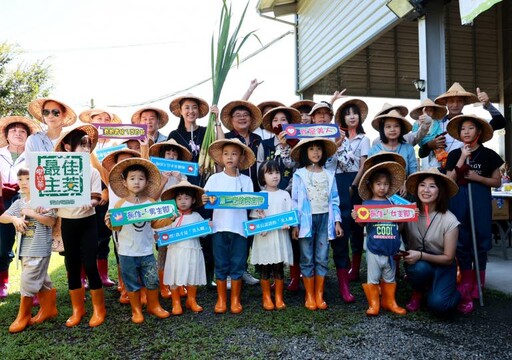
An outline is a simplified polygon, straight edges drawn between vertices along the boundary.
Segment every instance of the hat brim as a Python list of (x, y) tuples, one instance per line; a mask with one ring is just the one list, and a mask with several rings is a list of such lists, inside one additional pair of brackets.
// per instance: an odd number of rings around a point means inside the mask
[(446, 106), (448, 99), (454, 97), (459, 97), (463, 99), (465, 105), (473, 104), (474, 103), (479, 102), (478, 98), (475, 94), (465, 91), (457, 91), (455, 92), (447, 92), (437, 97), (434, 101), (436, 104)]
[(381, 116), (387, 114), (392, 111), (394, 110), (396, 111), (403, 117), (407, 116), (408, 112), (408, 108), (402, 105), (389, 105), (391, 106), (382, 109), (374, 116), (376, 117)]
[(116, 195), (121, 198), (125, 198), (129, 196), (129, 192), (124, 183), (123, 172), (127, 167), (134, 165), (140, 165), (145, 167), (148, 171), (148, 177), (145, 189), (141, 193), (142, 196), (146, 196), (156, 201), (160, 196), (161, 177), (160, 172), (156, 166), (148, 160), (140, 158), (129, 158), (117, 163), (111, 170), (109, 176), (109, 185)]
[(406, 178), (406, 173), (404, 167), (398, 163), (390, 161), (386, 161), (373, 166), (366, 171), (363, 175), (359, 183), (358, 189), (360, 197), (364, 200), (368, 200), (373, 196), (371, 191), (368, 186), (369, 182), (369, 178), (373, 172), (379, 169), (387, 169), (391, 176), (391, 182), (387, 196), (391, 196), (397, 192), (404, 183)]
[[(370, 168), (376, 165), (387, 161), (391, 161), (399, 163), (402, 167), (406, 168), (406, 161), (403, 156), (397, 153), (385, 151), (381, 151), (371, 156), (366, 159), (362, 166), (362, 173), (366, 172)], [(389, 159), (392, 158), (392, 160)]]
[(160, 129), (164, 127), (168, 122), (169, 120), (169, 115), (163, 110), (158, 108), (150, 107), (146, 107), (148, 108), (143, 108), (138, 110), (132, 115), (131, 119), (131, 123), (134, 124), (140, 124), (141, 122), (141, 114), (146, 111), (153, 111), (157, 113), (159, 117), (159, 123), (158, 128)]
[(164, 142), (156, 143), (151, 146), (149, 150), (149, 155), (155, 157), (159, 157), (160, 155), (160, 151), (161, 147), (166, 146), (171, 146), (175, 147), (179, 149), (179, 160), (186, 161), (191, 161), (193, 157), (191, 152), (184, 146), (177, 143), (175, 139), (171, 139)]
[(482, 130), (480, 136), (480, 142), (484, 143), (492, 139), (493, 135), (493, 130), (490, 124), (485, 120), (474, 115), (459, 115), (452, 118), (448, 123), (446, 129), (450, 136), (457, 140), (462, 141), (458, 130), (461, 123), (465, 121), (475, 121), (481, 124)]
[(208, 152), (211, 158), (220, 166), (225, 167), (222, 158), (222, 151), (223, 147), (229, 144), (238, 146), (243, 149), (243, 157), (240, 162), (238, 166), (239, 170), (244, 170), (249, 168), (256, 162), (256, 158), (252, 150), (247, 145), (243, 144), (240, 140), (236, 139), (222, 139), (214, 141), (209, 147)]
[(272, 125), (272, 121), (275, 115), (279, 112), (283, 112), (289, 115), (291, 119), (290, 124), (301, 124), (301, 116), (300, 112), (296, 109), (292, 107), (286, 107), (278, 107), (274, 108), (266, 113), (263, 117), (262, 124), (263, 124), (263, 128), (273, 133)]
[(234, 108), (239, 107), (245, 107), (251, 114), (251, 123), (249, 129), (251, 132), (257, 129), (261, 125), (262, 119), (262, 115), (260, 109), (255, 105), (250, 102), (242, 100), (238, 100), (230, 102), (223, 107), (221, 111), (220, 116), (221, 121), (225, 127), (231, 131), (234, 130), (231, 113)]
[(450, 198), (457, 194), (459, 188), (453, 179), (448, 176), (443, 174), (436, 169), (428, 169), (430, 170), (419, 171), (410, 175), (409, 176), (406, 181), (406, 188), (409, 193), (417, 197), (417, 189), (420, 178), (424, 178), (432, 176), (437, 178), (441, 180), (443, 184), (447, 187), (448, 191), (448, 195)]
[(36, 119), (41, 123), (45, 123), (42, 114), (43, 107), (46, 102), (52, 101), (57, 103), (64, 108), (65, 115), (63, 121), (63, 126), (65, 127), (73, 125), (77, 119), (77, 114), (73, 111), (71, 107), (60, 101), (56, 100), (52, 98), (40, 98), (34, 100), (29, 103), (28, 108), (29, 113)]
[(71, 127), (62, 131), (61, 134), (57, 140), (53, 151), (60, 152), (66, 152), (64, 141), (63, 143), (64, 138), (72, 132), (78, 130), (85, 132), (91, 140), (92, 144), (91, 148), (91, 152), (94, 150), (98, 142), (98, 131), (96, 127), (90, 124), (86, 124), (79, 122), (81, 123), (76, 123)]
[(109, 154), (103, 159), (101, 164), (103, 168), (110, 172), (111, 170), (116, 164), (117, 163), (116, 158), (121, 154), (129, 154), (133, 156), (131, 157), (140, 157), (141, 153), (137, 151), (129, 149), (125, 148), (127, 149), (123, 149), (115, 151)]
[(94, 123), (92, 114), (95, 113), (94, 116), (99, 114), (102, 113), (106, 113), (110, 116), (111, 120), (110, 123), (115, 124), (121, 124), (122, 120), (116, 114), (108, 112), (109, 111), (98, 109), (90, 109), (83, 111), (79, 116), (79, 120), (83, 122), (84, 123), (90, 123), (88, 124)]
[(207, 102), (203, 99), (198, 97), (191, 94), (186, 94), (188, 95), (181, 96), (172, 100), (169, 106), (171, 113), (177, 117), (181, 117), (181, 111), (180, 104), (183, 100), (190, 99), (196, 101), (199, 105), (199, 114), (198, 118), (201, 118), (205, 116), (209, 113), (209, 106)]
[(326, 138), (322, 138), (314, 137), (316, 138), (301, 139), (292, 149), (290, 155), (295, 162), (299, 162), (301, 148), (313, 142), (319, 141), (324, 144), (324, 148), (326, 152), (327, 158), (329, 158), (335, 154), (337, 150), (337, 145), (331, 140)]
[(181, 182), (172, 186), (162, 193), (161, 198), (162, 201), (170, 200), (176, 198), (176, 193), (181, 189), (191, 189), (196, 191), (195, 202), (192, 207), (194, 209), (199, 207), (203, 205), (202, 196), (205, 192), (203, 188), (192, 184), (187, 181), (181, 181)]
[(286, 105), (278, 101), (274, 101), (270, 100), (272, 101), (265, 101), (258, 104), (257, 106), (262, 114), (263, 116), (264, 114), (264, 109), (268, 107), (274, 108), (277, 107), (281, 106), (285, 106)]
[(379, 131), (379, 127), (381, 122), (385, 121), (387, 119), (395, 119), (402, 123), (404, 125), (405, 129), (404, 133), (400, 135), (402, 135), (403, 136), (408, 133), (412, 130), (412, 125), (408, 120), (401, 116), (397, 115), (389, 114), (390, 113), (386, 114), (375, 117), (371, 124), (374, 129), (378, 131)]
[(434, 119), (438, 119), (436, 120), (442, 119), (446, 116), (447, 112), (447, 111), (446, 107), (438, 105), (434, 103), (430, 105), (421, 105), (417, 107), (412, 110), (411, 111), (409, 115), (412, 119), (417, 120), (419, 119), (419, 116), (423, 114), (423, 109), (429, 107), (434, 109), (434, 113), (432, 117)]
[(342, 117), (342, 113), (344, 109), (351, 106), (355, 106), (358, 108), (361, 115), (359, 120), (360, 124), (364, 124), (363, 123), (367, 117), (368, 113), (368, 105), (363, 101), (359, 99), (352, 99), (347, 101), (346, 101), (339, 106), (335, 114), (335, 120), (336, 124), (341, 125)]
[(4, 147), (8, 145), (8, 141), (5, 133), (5, 129), (11, 124), (20, 123), (28, 127), (29, 131), (27, 137), (39, 131), (41, 131), (41, 127), (33, 120), (26, 118), (22, 116), (8, 116), (0, 119), (0, 147)]

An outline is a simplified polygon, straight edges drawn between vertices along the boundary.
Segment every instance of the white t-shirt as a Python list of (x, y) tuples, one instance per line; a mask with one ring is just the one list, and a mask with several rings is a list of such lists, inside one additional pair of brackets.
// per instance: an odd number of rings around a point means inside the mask
[[(121, 230), (118, 233), (118, 255), (137, 257), (135, 256), (145, 256), (153, 254), (154, 244), (153, 230), (151, 226), (151, 221), (147, 221), (145, 222), (123, 225)], [(136, 204), (126, 201), (120, 206), (120, 208), (151, 203), (153, 202), (148, 200), (144, 202)]]
[[(89, 210), (85, 211), (80, 208), (82, 207), (76, 207), (72, 208), (59, 208), (57, 213), (59, 217), (70, 219), (75, 219), (84, 218), (95, 214), (95, 210), (93, 207)], [(95, 193), (98, 197), (101, 196), (102, 191), (101, 186), (101, 179), (100, 174), (97, 169), (91, 166), (91, 195)]]

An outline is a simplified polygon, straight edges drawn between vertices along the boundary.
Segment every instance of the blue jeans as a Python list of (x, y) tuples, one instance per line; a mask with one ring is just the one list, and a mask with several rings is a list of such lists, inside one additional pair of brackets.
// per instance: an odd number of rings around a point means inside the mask
[(460, 294), (456, 289), (456, 264), (455, 260), (450, 266), (444, 266), (430, 263), (426, 261), (419, 261), (411, 266), (406, 264), (405, 269), (412, 288), (417, 292), (426, 293), (428, 306), (431, 311), (441, 313), (449, 311), (455, 308), (459, 302), (460, 298)]
[(132, 292), (140, 290), (143, 285), (149, 290), (154, 290), (159, 288), (158, 269), (154, 255), (140, 256), (135, 257), (119, 255), (119, 259), (121, 268), (121, 275), (126, 287), (127, 291)]
[(227, 276), (230, 276), (232, 280), (237, 280), (241, 278), (246, 268), (247, 260), (247, 254), (248, 244), (247, 239), (239, 234), (230, 232), (217, 232), (212, 235), (214, 261), (215, 269), (215, 275), (217, 280), (226, 280)]
[(300, 269), (304, 277), (311, 277), (315, 275), (324, 276), (328, 273), (328, 256), (329, 252), (328, 235), (328, 213), (324, 213), (322, 214), (312, 214), (312, 220), (311, 237), (299, 238), (300, 254), (301, 252), (300, 263)]

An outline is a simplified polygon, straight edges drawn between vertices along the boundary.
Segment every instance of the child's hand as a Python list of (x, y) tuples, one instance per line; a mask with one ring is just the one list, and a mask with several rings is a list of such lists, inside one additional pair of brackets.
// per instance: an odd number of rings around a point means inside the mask
[(25, 208), (21, 210), (21, 214), (25, 216), (32, 217), (33, 219), (34, 215), (37, 215), (36, 211), (30, 208)]
[(461, 149), (461, 158), (465, 159), (464, 160), (470, 156), (471, 154), (470, 146), (468, 145), (464, 145)]
[(357, 215), (355, 211), (356, 210), (352, 210), (351, 212), (351, 216), (354, 221), (357, 219)]
[(147, 136), (142, 139), (140, 139), (138, 140), (142, 148), (143, 145), (144, 146), (148, 146), (149, 144), (149, 136)]
[(174, 215), (168, 219), (172, 220), (170, 221), (173, 222), (174, 222), (177, 217), (177, 215)]
[(286, 224), (285, 223), (282, 227), (282, 230), (289, 230), (290, 228), (290, 226)]
[(262, 234), (260, 235), (264, 237), (269, 233), (267, 231), (264, 231), (259, 234)]
[(35, 210), (36, 213), (42, 215), (43, 215), (49, 211), (49, 210), (42, 207), (43, 206), (38, 206)]
[(16, 230), (17, 231), (24, 234), (27, 229), (27, 227), (28, 221), (26, 221), (22, 218), (13, 218), (13, 224)]
[(204, 194), (202, 196), (203, 205), (207, 203), (208, 201), (208, 195)]
[(479, 176), (480, 177), (476, 172), (472, 170), (468, 170), (465, 174), (464, 177), (466, 179), (474, 182), (479, 180)]
[(295, 227), (292, 227), (292, 233), (291, 235), (292, 239), (297, 240), (298, 240), (299, 232), (299, 228), (297, 226), (293, 226)]
[(343, 230), (340, 222), (336, 222), (335, 229), (336, 233), (336, 237), (338, 238), (343, 237), (344, 233), (344, 231)]
[(256, 212), (258, 216), (258, 218), (263, 219), (261, 218), (265, 218), (265, 215), (264, 210), (260, 209), (257, 209)]
[(110, 229), (112, 228), (110, 217), (110, 211), (107, 211), (105, 215), (104, 221), (106, 226)]
[(399, 191), (399, 195), (402, 197), (405, 197), (407, 195), (407, 191), (406, 186), (404, 181), (404, 184), (400, 187)]
[(213, 221), (209, 220), (208, 223), (209, 227), (213, 229)]

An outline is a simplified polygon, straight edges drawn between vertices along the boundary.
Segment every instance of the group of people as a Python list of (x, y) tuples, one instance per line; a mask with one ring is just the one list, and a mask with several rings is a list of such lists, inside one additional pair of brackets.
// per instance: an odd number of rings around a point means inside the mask
[[(221, 109), (190, 93), (172, 100), (169, 109), (179, 120), (177, 128), (166, 136), (159, 131), (170, 121), (166, 110), (150, 107), (140, 109), (131, 116), (132, 124), (147, 124), (147, 139), (123, 141), (127, 147), (109, 153), (100, 163), (94, 151), (118, 145), (115, 140), (99, 138), (95, 123), (122, 123), (118, 116), (102, 109), (86, 110), (78, 118), (71, 108), (57, 99), (36, 99), (27, 107), (34, 119), (10, 115), (0, 121), (0, 172), (2, 179), (0, 277), (0, 297), (7, 297), (8, 271), (16, 231), (22, 234), (18, 255), (22, 262), (20, 313), (8, 329), (13, 333), (57, 316), (56, 291), (47, 273), (53, 240), (61, 236), (73, 312), (65, 324), (69, 327), (78, 325), (84, 316), (85, 289), (90, 291), (93, 308), (90, 327), (103, 324), (106, 314), (103, 287), (115, 285), (108, 277), (108, 244), (112, 236), (118, 265), (120, 302), (131, 305), (133, 323), (144, 322), (143, 305), (148, 313), (163, 318), (183, 313), (181, 297), (186, 296), (185, 307), (196, 313), (204, 310), (197, 302), (197, 286), (215, 284), (217, 291), (216, 314), (228, 311), (227, 291), (230, 287), (229, 311), (234, 314), (242, 312), (241, 296), (242, 284), (249, 262), (255, 266), (261, 279), (262, 305), (265, 310), (284, 310), (285, 264), (290, 268), (289, 291), (299, 291), (301, 279), (305, 290), (305, 308), (312, 310), (328, 308), (323, 295), (330, 247), (336, 269), (340, 296), (346, 304), (356, 301), (350, 290), (350, 282), (359, 279), (362, 256), (366, 249), (367, 281), (362, 285), (369, 304), (367, 315), (377, 315), (381, 308), (399, 314), (418, 310), (424, 301), (435, 313), (457, 309), (465, 314), (473, 311), (473, 299), (479, 295), (475, 271), (475, 258), (478, 262), (483, 286), (488, 251), (491, 247), (491, 187), (500, 186), (500, 156), (482, 144), (491, 139), (495, 130), (505, 127), (505, 119), (490, 103), (487, 94), (477, 89), (477, 95), (467, 92), (457, 83), (434, 101), (427, 99), (409, 113), (407, 107), (386, 104), (370, 123), (380, 136), (371, 143), (362, 126), (368, 114), (368, 105), (360, 99), (344, 100), (334, 113), (333, 104), (343, 99), (343, 92), (334, 94), (331, 102), (299, 101), (289, 106), (272, 100), (256, 105), (247, 100), (259, 83), (254, 80), (242, 100), (231, 101)], [(30, 180), (35, 175), (28, 172), (27, 153), (38, 152), (91, 152), (91, 202), (80, 207), (51, 209), (30, 206)], [(207, 129), (196, 122), (210, 112), (215, 114), (216, 140), (206, 150), (217, 166), (217, 172), (208, 177), (161, 171), (149, 160), (150, 156), (181, 161), (198, 162)], [(354, 205), (393, 205), (397, 195), (417, 204), (418, 222), (366, 222), (366, 239)], [(178, 213), (167, 218), (113, 227), (111, 209), (175, 199)], [(268, 209), (205, 209), (209, 192), (255, 192), (267, 192)], [(213, 235), (181, 241), (159, 248), (155, 259), (154, 229), (171, 229), (199, 222), (209, 218)], [(263, 218), (296, 209), (299, 224), (246, 237), (242, 223), (250, 218)], [(333, 120), (340, 130), (337, 138), (314, 137), (300, 140), (287, 138), (283, 124), (330, 124)], [(395, 291), (400, 257), (413, 292), (405, 310), (396, 303)], [(493, 117), (490, 122), (473, 115), (462, 115), (463, 106), (480, 101)], [(478, 217), (470, 224), (469, 196), (478, 206)], [(428, 170), (419, 171), (415, 145), (428, 164)], [(172, 299), (172, 313), (161, 308), (159, 296)], [(477, 254), (472, 253), (471, 225), (476, 228)], [(32, 307), (37, 300), (40, 311), (32, 317)], [(404, 117), (408, 114), (415, 120), (414, 126)], [(458, 267), (462, 278), (456, 280)]]

